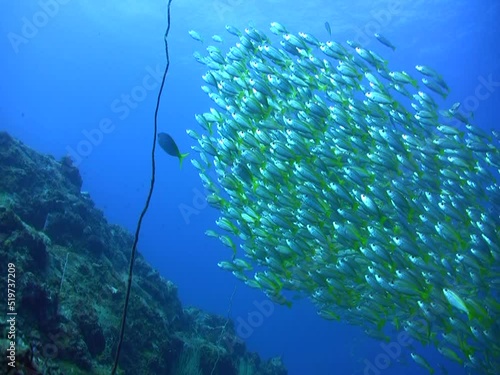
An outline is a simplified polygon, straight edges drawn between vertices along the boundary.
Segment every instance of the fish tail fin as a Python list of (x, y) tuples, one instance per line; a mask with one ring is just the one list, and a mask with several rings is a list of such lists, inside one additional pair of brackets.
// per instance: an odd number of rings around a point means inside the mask
[(188, 153), (183, 153), (185, 154), (180, 154), (179, 157), (180, 164), (180, 168), (182, 168), (182, 164), (184, 159), (190, 154)]

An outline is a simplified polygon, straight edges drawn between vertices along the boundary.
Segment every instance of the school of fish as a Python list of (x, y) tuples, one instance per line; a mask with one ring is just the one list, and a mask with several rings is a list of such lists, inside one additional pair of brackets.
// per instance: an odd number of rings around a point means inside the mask
[[(225, 54), (219, 47), (209, 46), (207, 56), (195, 53), (196, 60), (208, 67), (202, 88), (215, 103), (208, 113), (195, 115), (204, 132), (187, 131), (198, 143), (199, 158), (192, 160), (208, 192), (207, 201), (220, 211), (219, 231), (209, 230), (207, 234), (220, 239), (233, 252), (218, 265), (250, 286), (261, 290), (276, 303), (289, 305), (291, 296), (306, 296), (313, 300), (321, 317), (362, 326), (369, 335), (387, 341), (387, 325), (406, 332), (424, 345), (434, 344), (442, 355), (463, 365), (472, 374), (498, 374), (500, 353), (500, 266), (500, 174), (499, 134), (495, 131), (487, 132), (475, 126), (457, 103), (443, 111), (437, 103), (448, 95), (449, 87), (436, 71), (419, 64), (412, 73), (390, 70), (388, 62), (378, 54), (350, 40), (344, 45), (331, 40), (324, 42), (307, 33), (290, 34), (282, 24), (272, 22), (273, 40), (252, 26), (242, 32), (228, 25), (225, 29), (237, 39)], [(432, 374), (434, 370), (425, 358), (412, 350), (411, 357)], [(387, 39), (377, 34), (376, 38), (392, 50), (396, 49)], [(223, 43), (221, 36), (213, 36), (214, 42)], [(189, 33), (200, 42), (202, 38), (193, 31)]]

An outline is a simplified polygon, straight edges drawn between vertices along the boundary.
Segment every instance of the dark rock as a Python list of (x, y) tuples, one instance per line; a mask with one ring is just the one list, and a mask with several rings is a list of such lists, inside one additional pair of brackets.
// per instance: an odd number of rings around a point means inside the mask
[(37, 323), (42, 326), (47, 326), (53, 322), (57, 317), (58, 303), (57, 296), (44, 285), (36, 282), (34, 277), (30, 277), (28, 275), (24, 275), (29, 277), (28, 281), (23, 286), (23, 293), (21, 297), (20, 304), (22, 310), (28, 312), (27, 316), (33, 317)]
[(60, 164), (60, 170), (62, 175), (67, 178), (70, 183), (74, 185), (78, 192), (79, 190), (80, 192), (83, 182), (82, 178), (78, 169), (73, 163), (73, 161), (69, 155), (61, 157)]
[(105, 348), (106, 342), (102, 328), (100, 327), (97, 315), (93, 309), (89, 307), (85, 307), (84, 309), (80, 310), (76, 313), (75, 320), (79, 328), (87, 347), (90, 354), (95, 357), (103, 352)]
[(95, 256), (99, 256), (100, 255), (104, 252), (105, 248), (105, 244), (104, 243), (98, 236), (94, 234), (90, 234), (86, 239), (85, 241), (86, 247), (89, 252)]
[(66, 211), (58, 213), (50, 213), (47, 217), (46, 225), (44, 227), (44, 232), (56, 243), (62, 245), (66, 245), (80, 239), (83, 233), (86, 224), (81, 217), (70, 211)]
[(56, 334), (51, 336), (51, 340), (56, 347), (56, 357), (74, 363), (80, 370), (89, 371), (92, 369), (92, 359), (88, 347), (75, 324), (70, 322), (71, 323), (61, 324)]
[(23, 224), (19, 217), (11, 210), (4, 207), (0, 207), (0, 233), (12, 233), (16, 231), (24, 229)]
[(262, 366), (263, 368), (263, 374), (266, 375), (287, 375), (287, 371), (284, 365), (282, 358), (279, 355), (278, 357), (274, 357), (266, 361), (266, 363)]
[(48, 257), (47, 250), (47, 245), (48, 239), (44, 237), (33, 229), (27, 226), (12, 210), (0, 207), (0, 241), (6, 253), (11, 254), (18, 252), (22, 253), (27, 261), (37, 266), (40, 270), (44, 270), (47, 264)]

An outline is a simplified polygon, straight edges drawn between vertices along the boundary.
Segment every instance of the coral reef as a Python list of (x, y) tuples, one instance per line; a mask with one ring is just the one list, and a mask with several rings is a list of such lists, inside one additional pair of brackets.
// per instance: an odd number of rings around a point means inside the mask
[[(17, 324), (16, 339), (16, 374), (109, 374), (116, 345), (124, 293), (128, 260), (133, 238), (130, 233), (118, 226), (108, 223), (101, 211), (97, 209), (87, 193), (81, 191), (82, 179), (78, 170), (67, 156), (58, 161), (52, 157), (39, 154), (4, 132), (0, 132), (0, 253), (4, 271), (8, 262), (15, 263)], [(279, 359), (261, 360), (257, 354), (247, 352), (244, 343), (236, 337), (233, 324), (222, 317), (208, 314), (196, 308), (183, 308), (177, 296), (177, 288), (173, 283), (165, 279), (139, 255), (134, 268), (134, 281), (120, 366), (121, 374), (286, 375), (287, 371)], [(5, 332), (8, 328), (8, 321), (3, 315), (0, 319), (0, 329)], [(3, 338), (0, 343), (3, 352), (7, 351), (9, 342)], [(8, 366), (3, 356), (0, 365), (4, 369)]]

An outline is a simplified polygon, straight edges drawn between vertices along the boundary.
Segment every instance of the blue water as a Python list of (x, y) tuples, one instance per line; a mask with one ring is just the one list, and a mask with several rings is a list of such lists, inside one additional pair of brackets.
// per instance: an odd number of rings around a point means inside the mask
[[(22, 1), (4, 3), (0, 18), (0, 65), (3, 78), (0, 87), (0, 130), (6, 130), (33, 148), (60, 157), (68, 153), (75, 158), (83, 176), (84, 186), (109, 220), (133, 231), (146, 196), (150, 175), (149, 161), (153, 126), (153, 116), (160, 79), (165, 62), (163, 36), (166, 25), (166, 1), (112, 0), (91, 1), (83, 0)], [(305, 31), (322, 40), (328, 38), (323, 23), (329, 20), (334, 40), (354, 39), (390, 59), (390, 68), (414, 72), (414, 64), (430, 65), (442, 73), (452, 90), (443, 108), (460, 101), (474, 112), (477, 125), (486, 129), (499, 128), (500, 80), (500, 2), (496, 0), (384, 1), (362, 0), (339, 1), (325, 0), (174, 0), (172, 6), (172, 26), (169, 40), (171, 64), (159, 114), (159, 127), (173, 136), (184, 153), (195, 143), (185, 133), (188, 128), (199, 130), (193, 115), (207, 111), (212, 104), (200, 88), (205, 67), (195, 62), (191, 55), (212, 43), (209, 37), (217, 32), (229, 46), (235, 40), (223, 29), (227, 23), (242, 29), (249, 24), (267, 32), (270, 21), (279, 21), (291, 31)], [(206, 229), (215, 228), (216, 211), (197, 198), (203, 193), (201, 181), (188, 160), (180, 171), (178, 161), (160, 151), (157, 155), (157, 184), (151, 207), (145, 220), (139, 246), (146, 259), (166, 278), (177, 283), (182, 303), (226, 315), (233, 286), (238, 285), (232, 306), (231, 315), (250, 349), (265, 357), (282, 356), (290, 375), (377, 374), (423, 374), (427, 372), (412, 361), (408, 346), (384, 364), (380, 342), (367, 338), (360, 328), (321, 320), (308, 300), (296, 301), (292, 309), (276, 306), (264, 316), (256, 313), (267, 298), (218, 268), (216, 262), (229, 257), (227, 248), (203, 234)], [(443, 359), (434, 349), (426, 348), (421, 352), (439, 372), (438, 363), (445, 365), (450, 374), (465, 374), (465, 370)], [(398, 47), (393, 53), (370, 36), (379, 31)], [(191, 39), (187, 33), (193, 28), (206, 38), (205, 46)], [(368, 371), (367, 362), (374, 363), (379, 359), (378, 371)], [(191, 208), (191, 216), (181, 214), (185, 208)]]

